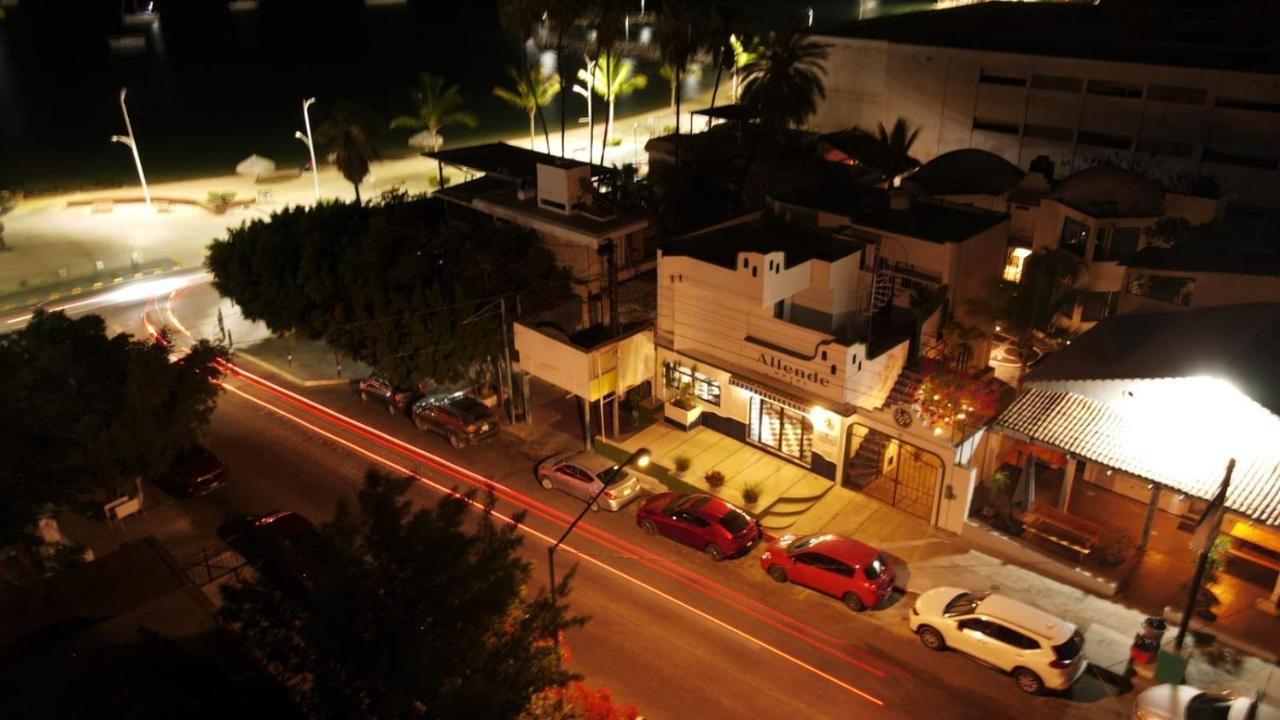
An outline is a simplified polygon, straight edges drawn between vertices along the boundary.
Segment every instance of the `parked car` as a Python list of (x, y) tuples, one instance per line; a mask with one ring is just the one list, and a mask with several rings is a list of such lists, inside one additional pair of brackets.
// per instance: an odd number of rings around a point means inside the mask
[(298, 513), (286, 511), (256, 516), (245, 516), (229, 521), (216, 529), (220, 538), (271, 581), (290, 591), (310, 591), (314, 586), (316, 578), (325, 561), (328, 545), (315, 525)]
[(876, 606), (892, 593), (896, 576), (892, 567), (878, 550), (852, 538), (831, 534), (819, 534), (800, 536), (788, 534), (776, 539), (761, 556), (761, 567), (776, 581), (782, 583), (790, 581), (841, 599), (850, 609), (857, 611)]
[(358, 393), (363, 402), (377, 401), (385, 404), (389, 413), (393, 415), (404, 415), (416, 399), (421, 395), (417, 389), (395, 386), (376, 374), (358, 382)]
[[(618, 466), (615, 462), (599, 454), (584, 451), (558, 455), (539, 463), (535, 470), (538, 481), (545, 489), (557, 489), (588, 502), (597, 494)], [(642, 488), (636, 476), (624, 468), (612, 481), (592, 506), (593, 510), (606, 509), (614, 512), (640, 497)]]
[(1148, 689), (1136, 696), (1132, 710), (1132, 720), (1280, 720), (1280, 710), (1273, 706), (1259, 704), (1251, 697), (1242, 697), (1227, 693), (1209, 692), (1193, 686), (1183, 685), (1161, 684)]
[(178, 454), (167, 472), (153, 480), (155, 484), (173, 495), (181, 497), (189, 497), (205, 493), (225, 484), (228, 476), (228, 469), (212, 452), (200, 445), (194, 445)]
[(921, 594), (909, 613), (909, 626), (927, 648), (939, 651), (949, 648), (965, 653), (1012, 676), (1020, 689), (1029, 694), (1038, 694), (1046, 689), (1063, 690), (1073, 684), (1088, 666), (1083, 654), (1084, 638), (1076, 626), (1029, 605), (998, 594), (972, 593), (953, 587), (938, 587)]
[(764, 535), (758, 523), (751, 515), (722, 499), (705, 494), (687, 494), (669, 492), (656, 495), (646, 501), (637, 513), (637, 524), (648, 535), (660, 534), (700, 550), (716, 561), (745, 554)]
[(414, 402), (411, 415), (417, 429), (435, 432), (447, 438), (454, 448), (460, 448), (492, 438), (499, 431), (496, 419), (488, 407), (474, 398), (462, 393), (422, 398)]

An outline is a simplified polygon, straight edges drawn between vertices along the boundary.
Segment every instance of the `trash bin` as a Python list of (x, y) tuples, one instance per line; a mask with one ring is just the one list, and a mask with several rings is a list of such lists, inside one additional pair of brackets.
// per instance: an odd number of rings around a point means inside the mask
[(1144, 621), (1131, 646), (1130, 653), (1131, 660), (1135, 670), (1144, 675), (1149, 677), (1143, 670), (1152, 671), (1157, 660), (1163, 637), (1167, 629), (1167, 624), (1163, 619), (1156, 617), (1148, 617)]

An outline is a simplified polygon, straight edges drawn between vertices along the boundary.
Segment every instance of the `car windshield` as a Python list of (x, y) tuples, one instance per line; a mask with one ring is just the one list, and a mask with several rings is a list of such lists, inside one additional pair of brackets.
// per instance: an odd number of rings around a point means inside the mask
[(1065, 661), (1070, 661), (1077, 657), (1081, 652), (1084, 642), (1083, 636), (1079, 631), (1075, 631), (1067, 641), (1053, 647), (1054, 654), (1058, 660)]
[(878, 580), (884, 573), (886, 564), (881, 556), (877, 556), (875, 559), (864, 567), (865, 576), (870, 580)]
[(822, 535), (808, 535), (796, 538), (787, 548), (787, 554), (793, 554), (805, 550), (809, 548), (824, 538)]
[(719, 518), (719, 524), (731, 533), (736, 534), (749, 526), (750, 520), (746, 515), (739, 511), (735, 510), (731, 510)]
[(963, 593), (950, 600), (944, 610), (944, 616), (951, 616), (969, 614), (975, 611), (977, 606), (985, 596), (984, 594), (972, 593)]
[(1230, 714), (1232, 699), (1221, 695), (1206, 693), (1200, 693), (1192, 698), (1187, 705), (1185, 716), (1187, 720), (1227, 720)]

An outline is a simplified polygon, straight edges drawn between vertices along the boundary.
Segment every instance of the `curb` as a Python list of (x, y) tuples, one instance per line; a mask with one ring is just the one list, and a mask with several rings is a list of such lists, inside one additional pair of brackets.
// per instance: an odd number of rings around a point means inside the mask
[[(1197, 617), (1192, 617), (1188, 628), (1193, 632), (1210, 634), (1221, 644), (1235, 649), (1274, 664), (1280, 661), (1280, 654), (1273, 648), (1260, 647), (1246, 640), (1242, 640), (1223, 633), (1214, 632), (1212, 628), (1213, 623)], [(1166, 605), (1162, 614), (1165, 620), (1173, 626), (1177, 626), (1182, 620), (1181, 612)]]
[[(37, 288), (32, 290), (23, 300), (0, 304), (0, 312), (12, 312), (30, 310), (49, 302), (70, 298), (145, 277), (155, 277), (182, 270), (190, 269), (175, 261), (171, 266), (130, 273), (124, 272), (112, 276), (109, 282), (105, 280), (95, 281), (88, 277), (81, 285), (76, 285), (57, 291), (41, 291)], [(25, 294), (23, 290), (5, 294), (11, 297)]]
[(283, 369), (268, 361), (242, 350), (233, 351), (234, 358), (242, 358), (283, 378), (292, 384), (302, 387), (321, 387), (347, 385), (352, 382), (353, 378), (336, 378), (320, 380), (305, 380)]

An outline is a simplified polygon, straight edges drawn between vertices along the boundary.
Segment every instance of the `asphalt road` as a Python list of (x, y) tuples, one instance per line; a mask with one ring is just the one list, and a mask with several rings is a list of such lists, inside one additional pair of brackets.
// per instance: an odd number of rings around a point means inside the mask
[[(591, 620), (567, 637), (572, 668), (638, 706), (647, 718), (1111, 718), (1124, 717), (1131, 699), (1118, 684), (1089, 673), (1066, 694), (1032, 698), (1019, 692), (1010, 678), (956, 654), (927, 651), (907, 630), (906, 615), (912, 597), (896, 598), (888, 607), (854, 615), (837, 601), (796, 586), (775, 584), (759, 569), (759, 547), (746, 557), (715, 564), (700, 553), (660, 538), (648, 538), (634, 525), (635, 504), (617, 513), (590, 513), (562, 550), (558, 568), (578, 567), (569, 604)], [(379, 406), (362, 404), (349, 387), (315, 389), (294, 397), (242, 379), (230, 379), (209, 431), (209, 445), (232, 468), (229, 484), (207, 495), (175, 503), (185, 522), (173, 523), (161, 538), (180, 558), (217, 541), (213, 529), (229, 515), (291, 508), (320, 523), (330, 518), (339, 499), (349, 498), (370, 465), (421, 476), (411, 495), (416, 502), (433, 503), (443, 488), (490, 480), (499, 494), (498, 512), (509, 514), (526, 508), (524, 554), (534, 566), (533, 586), (544, 586), (546, 548), (581, 505), (567, 496), (542, 490), (532, 479), (533, 460), (501, 441), (456, 452), (440, 437), (418, 432), (405, 418), (391, 417)], [(103, 309), (111, 327), (138, 329), (143, 304), (119, 304)], [(185, 302), (178, 310), (185, 324), (199, 325), (203, 302)], [(470, 471), (455, 469), (432, 458), (454, 463)], [(160, 319), (161, 308), (152, 306), (153, 318)]]

